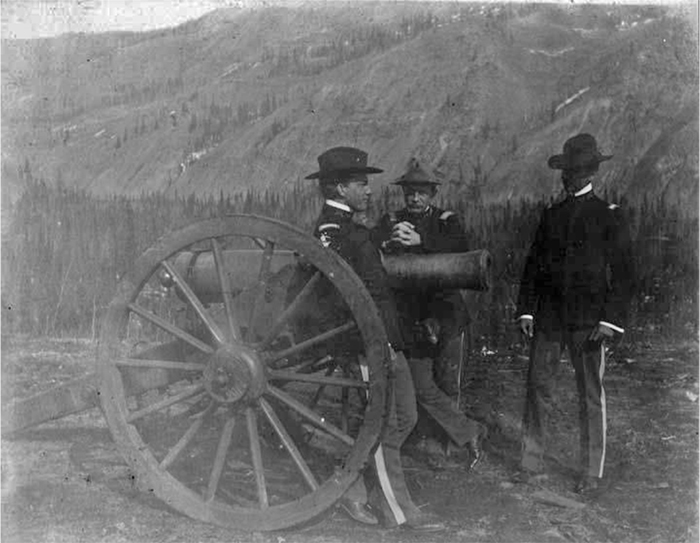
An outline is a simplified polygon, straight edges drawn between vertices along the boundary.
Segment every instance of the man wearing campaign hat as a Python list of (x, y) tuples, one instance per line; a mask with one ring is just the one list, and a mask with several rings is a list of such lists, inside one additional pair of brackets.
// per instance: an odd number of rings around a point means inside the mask
[(406, 172), (393, 183), (402, 188), (406, 207), (397, 212), (384, 215), (378, 224), (377, 232), (382, 236), (382, 248), (389, 251), (394, 250), (410, 253), (420, 253), (462, 252), (468, 249), (468, 243), (463, 229), (455, 213), (437, 208), (432, 202), (440, 183), (429, 169), (425, 167), (413, 157), (409, 162)]
[(624, 333), (634, 277), (633, 263), (628, 229), (618, 207), (607, 203), (594, 194), (593, 183), (600, 164), (613, 158), (599, 152), (595, 138), (589, 134), (579, 134), (565, 141), (562, 153), (548, 158), (549, 167), (562, 172), (561, 179), (568, 198), (544, 210), (523, 270), (518, 301), (518, 312), (521, 331), (528, 338), (532, 338), (523, 424), (521, 470), (517, 477), (523, 481), (546, 478), (544, 459), (548, 434), (547, 422), (553, 406), (553, 387), (559, 367), (562, 349), (566, 347), (574, 369), (579, 398), (580, 471), (575, 490), (583, 494), (598, 490), (603, 473), (606, 451), (606, 401), (603, 380), (605, 365), (605, 342)]
[[(389, 348), (394, 364), (394, 404), (390, 410), (380, 444), (374, 456), (374, 470), (378, 480), (379, 496), (377, 507), (382, 513), (386, 527), (400, 526), (420, 532), (440, 531), (446, 528), (441, 521), (418, 508), (412, 500), (405, 481), (400, 455), (401, 446), (416, 423), (416, 400), (410, 371), (403, 352), (404, 342), (393, 295), (377, 248), (373, 245), (369, 229), (353, 220), (353, 214), (367, 211), (371, 194), (367, 175), (381, 173), (381, 169), (367, 165), (367, 152), (351, 147), (334, 147), (318, 156), (319, 170), (309, 175), (306, 179), (318, 179), (320, 189), (325, 201), (313, 233), (325, 247), (335, 251), (349, 263), (367, 288), (380, 313), (390, 343)], [(367, 506), (367, 493), (362, 478), (349, 490), (340, 504), (354, 520), (367, 524), (377, 524), (378, 520)]]
[[(444, 432), (452, 445), (469, 451), (468, 467), (473, 469), (483, 456), (481, 441), (485, 429), (464, 414), (445, 391), (452, 392), (457, 381), (448, 369), (458, 357), (465, 355), (464, 333), (469, 317), (460, 291), (412, 287), (395, 291), (404, 329), (412, 332), (407, 339), (407, 354), (419, 404)], [(393, 183), (403, 190), (405, 208), (385, 214), (380, 220), (373, 233), (374, 240), (385, 252), (397, 254), (424, 254), (468, 251), (468, 241), (456, 213), (437, 208), (432, 202), (440, 183), (431, 171), (412, 157), (405, 173)], [(420, 420), (416, 432), (424, 434), (417, 448), (427, 453), (429, 462), (436, 468), (447, 467), (449, 463), (444, 454), (443, 449)]]

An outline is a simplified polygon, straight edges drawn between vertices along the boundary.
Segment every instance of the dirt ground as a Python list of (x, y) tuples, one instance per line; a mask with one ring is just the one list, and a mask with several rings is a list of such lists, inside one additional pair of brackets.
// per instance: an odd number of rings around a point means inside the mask
[[(447, 520), (449, 531), (434, 536), (416, 535), (406, 531), (374, 529), (354, 523), (333, 509), (312, 525), (273, 533), (249, 533), (226, 530), (186, 518), (134, 487), (128, 469), (117, 452), (99, 410), (94, 409), (2, 438), (2, 541), (7, 543), (44, 542), (154, 542), (253, 542), (258, 543), (445, 542), (685, 542), (698, 541), (698, 346), (692, 333), (688, 342), (640, 344), (610, 356), (605, 380), (608, 403), (608, 446), (605, 483), (597, 495), (583, 499), (572, 492), (577, 434), (573, 374), (567, 362), (562, 368), (556, 445), (552, 448), (551, 477), (539, 487), (511, 483), (516, 468), (519, 426), (527, 361), (520, 349), (494, 353), (486, 349), (471, 357), (463, 397), (464, 408), (489, 427), (488, 457), (473, 473), (459, 468), (434, 472), (421, 459), (405, 458), (407, 477), (416, 502)], [(4, 338), (2, 348), (2, 401), (12, 396), (26, 396), (90, 371), (93, 362), (95, 345), (79, 340), (35, 340)]]

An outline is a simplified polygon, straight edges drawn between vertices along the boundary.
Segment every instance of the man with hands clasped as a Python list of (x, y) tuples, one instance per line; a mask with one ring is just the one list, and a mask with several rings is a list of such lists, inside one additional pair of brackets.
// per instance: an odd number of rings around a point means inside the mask
[[(463, 331), (468, 321), (467, 309), (459, 291), (416, 286), (395, 289), (397, 304), (405, 333), (407, 358), (413, 379), (418, 403), (449, 437), (451, 443), (468, 451), (470, 456), (467, 468), (473, 468), (483, 457), (481, 441), (485, 431), (480, 424), (466, 416), (445, 391), (453, 392), (457, 380), (446, 370), (457, 357), (464, 356)], [(461, 252), (469, 250), (466, 235), (455, 212), (438, 209), (432, 202), (439, 184), (433, 174), (412, 158), (406, 172), (394, 183), (403, 189), (405, 207), (397, 212), (383, 215), (373, 233), (375, 242), (385, 253), (418, 254)], [(447, 466), (443, 449), (434, 440), (424, 439), (430, 463), (439, 468)], [(449, 377), (440, 379), (440, 373)]]
[(415, 159), (411, 159), (406, 172), (394, 183), (403, 189), (405, 207), (395, 213), (388, 213), (382, 217), (375, 230), (383, 250), (390, 252), (400, 252), (414, 254), (456, 252), (468, 251), (468, 244), (465, 234), (456, 214), (452, 211), (445, 211), (431, 204), (439, 184), (432, 173), (428, 171)]

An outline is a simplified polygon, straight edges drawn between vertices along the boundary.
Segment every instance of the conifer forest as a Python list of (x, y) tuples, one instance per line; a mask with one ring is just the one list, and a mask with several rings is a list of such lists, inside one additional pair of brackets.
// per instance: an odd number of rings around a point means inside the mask
[[(50, 185), (27, 172), (23, 173), (26, 190), (17, 202), (2, 246), (3, 293), (2, 333), (65, 337), (72, 336), (95, 339), (99, 334), (100, 317), (113, 295), (118, 281), (145, 249), (167, 232), (201, 219), (246, 212), (280, 219), (310, 232), (322, 201), (314, 184), (300, 184), (288, 192), (250, 191), (233, 195), (170, 197), (155, 192), (138, 197), (116, 196), (100, 199), (81, 189)], [(605, 193), (608, 200), (620, 202), (626, 213), (634, 242), (637, 274), (633, 312), (633, 329), (638, 334), (660, 333), (667, 337), (697, 329), (698, 277), (698, 220), (659, 200), (644, 200), (634, 206)], [(513, 319), (520, 272), (543, 206), (550, 202), (522, 201), (518, 203), (483, 204), (467, 195), (459, 195), (449, 188), (438, 196), (438, 204), (458, 212), (475, 249), (487, 249), (493, 257), (493, 286), (490, 292), (472, 293), (469, 301), (476, 348), (502, 348), (517, 340)], [(402, 203), (397, 189), (384, 189), (375, 196), (369, 220), (377, 219), (384, 210), (395, 209)]]

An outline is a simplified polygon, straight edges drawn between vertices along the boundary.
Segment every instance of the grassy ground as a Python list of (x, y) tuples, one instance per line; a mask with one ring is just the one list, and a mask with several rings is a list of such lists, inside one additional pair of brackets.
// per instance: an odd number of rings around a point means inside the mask
[[(273, 533), (236, 533), (196, 522), (169, 510), (163, 503), (138, 491), (131, 482), (129, 471), (114, 447), (100, 414), (96, 409), (33, 428), (2, 439), (2, 541), (103, 542), (207, 542), (314, 543), (459, 541), (464, 542), (689, 542), (698, 540), (698, 344), (694, 341), (669, 344), (658, 340), (610, 357), (606, 378), (608, 405), (608, 448), (604, 489), (595, 496), (583, 500), (572, 492), (576, 444), (576, 402), (572, 369), (563, 361), (559, 390), (560, 411), (556, 421), (557, 438), (551, 449), (550, 479), (539, 486), (513, 484), (510, 479), (517, 465), (519, 424), (527, 362), (521, 351), (483, 352), (471, 358), (462, 398), (464, 408), (489, 426), (488, 457), (474, 472), (458, 469), (434, 472), (418, 459), (405, 458), (407, 476), (416, 502), (449, 521), (449, 532), (428, 538), (403, 531), (364, 528), (332, 510), (317, 523), (300, 529)], [(73, 340), (33, 340), (18, 338), (3, 341), (2, 372), (3, 403), (12, 395), (27, 396), (91, 371), (95, 351), (93, 343)], [(560, 507), (546, 502), (554, 495)]]

